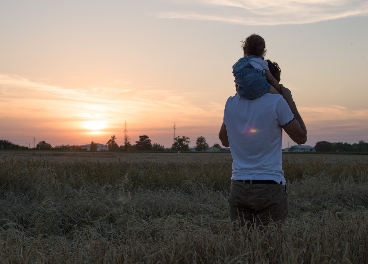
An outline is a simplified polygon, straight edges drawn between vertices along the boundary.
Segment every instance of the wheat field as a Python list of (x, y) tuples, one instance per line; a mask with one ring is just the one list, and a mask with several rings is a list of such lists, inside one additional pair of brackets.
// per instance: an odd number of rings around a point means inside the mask
[(231, 172), (231, 155), (226, 153), (109, 153), (0, 152), (0, 263), (368, 263), (368, 156), (340, 155), (284, 155), (283, 163), (289, 196), (289, 215), (284, 224), (274, 223), (262, 230), (255, 228), (249, 230), (234, 228), (229, 221), (227, 201)]

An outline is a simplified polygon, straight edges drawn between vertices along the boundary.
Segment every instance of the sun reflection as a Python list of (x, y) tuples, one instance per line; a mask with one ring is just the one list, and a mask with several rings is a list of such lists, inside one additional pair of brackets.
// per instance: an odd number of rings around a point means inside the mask
[[(87, 129), (93, 130), (98, 130), (106, 128), (107, 124), (107, 122), (105, 121), (86, 121), (82, 123), (83, 127)], [(94, 131), (96, 132), (98, 131)], [(99, 131), (98, 133), (100, 133)]]

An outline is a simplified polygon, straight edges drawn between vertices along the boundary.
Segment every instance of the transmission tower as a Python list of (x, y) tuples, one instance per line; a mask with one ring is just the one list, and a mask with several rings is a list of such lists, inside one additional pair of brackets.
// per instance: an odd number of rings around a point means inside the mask
[(128, 142), (129, 139), (127, 134), (128, 130), (127, 129), (127, 124), (125, 120), (124, 127), (124, 146), (128, 146), (127, 145), (129, 141)]
[(174, 126), (173, 127), (174, 131), (173, 136), (173, 143), (175, 143), (175, 135), (176, 125), (174, 121)]

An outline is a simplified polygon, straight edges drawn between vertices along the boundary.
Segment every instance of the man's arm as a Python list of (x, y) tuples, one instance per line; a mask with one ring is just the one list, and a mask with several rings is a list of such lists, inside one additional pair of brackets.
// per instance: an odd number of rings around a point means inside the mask
[(222, 124), (219, 134), (219, 138), (223, 146), (228, 147), (229, 147), (229, 143), (228, 138), (226, 126), (225, 124)]
[[(270, 72), (269, 70), (265, 70), (265, 72), (267, 80), (271, 85), (272, 86), (269, 92), (274, 94), (279, 93), (277, 94), (282, 94), (282, 90), (281, 86), (278, 82), (273, 76)], [(273, 88), (275, 89), (272, 89)]]
[(304, 144), (307, 140), (307, 130), (303, 120), (298, 111), (295, 103), (292, 97), (291, 92), (290, 90), (280, 85), (282, 89), (282, 94), (284, 98), (288, 104), (295, 118), (292, 122), (283, 127), (284, 131), (289, 135), (292, 140), (298, 144)]

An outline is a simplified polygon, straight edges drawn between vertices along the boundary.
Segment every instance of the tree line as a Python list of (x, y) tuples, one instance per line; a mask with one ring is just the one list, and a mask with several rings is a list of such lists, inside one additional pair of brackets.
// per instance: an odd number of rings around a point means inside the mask
[(320, 152), (367, 152), (368, 150), (368, 143), (360, 139), (359, 143), (350, 144), (348, 143), (336, 142), (332, 143), (327, 141), (320, 141), (316, 143), (315, 147), (315, 151)]
[[(135, 144), (131, 144), (128, 139), (124, 138), (124, 144), (119, 146), (117, 143), (117, 139), (114, 134), (106, 143), (109, 147), (109, 151), (162, 151), (166, 150), (164, 146), (157, 143), (152, 143), (150, 138), (146, 135), (139, 136), (139, 140), (135, 141)], [(315, 152), (368, 152), (368, 143), (362, 140), (357, 143), (351, 144), (347, 143), (337, 142), (320, 141), (315, 144)], [(174, 151), (189, 151), (190, 138), (185, 136), (177, 136), (175, 139), (170, 149)], [(13, 143), (8, 140), (1, 139), (0, 142), (0, 149), (25, 150), (30, 148), (22, 146)], [(209, 147), (205, 137), (201, 136), (196, 139), (195, 151), (206, 151)], [(35, 149), (46, 150), (50, 150), (54, 148), (48, 143), (44, 141), (40, 141), (36, 146)], [(63, 146), (58, 149), (63, 150), (74, 150), (76, 151), (83, 150), (80, 146), (76, 145), (72, 146)], [(91, 144), (91, 151), (97, 151), (97, 144), (92, 141)], [(216, 143), (211, 147), (221, 149), (220, 145)]]
[[(124, 138), (124, 145), (118, 146), (115, 135), (113, 135), (106, 144), (108, 145), (110, 151), (136, 151), (134, 150), (142, 151), (164, 151), (165, 147), (157, 143), (152, 144), (151, 140), (148, 135), (143, 135), (139, 136), (139, 140), (134, 142), (136, 143), (133, 146), (130, 141)], [(171, 147), (171, 150), (176, 151), (189, 151), (190, 138), (186, 136), (179, 136), (174, 138), (174, 142)], [(208, 150), (209, 146), (204, 136), (201, 136), (196, 139), (196, 143), (195, 150), (198, 151), (203, 151)], [(222, 147), (216, 143), (211, 147), (220, 149)], [(91, 144), (92, 145), (93, 141)]]
[[(110, 151), (163, 151), (167, 149), (164, 146), (157, 143), (152, 144), (151, 140), (148, 135), (143, 135), (139, 136), (139, 140), (135, 141), (135, 144), (131, 144), (128, 138), (124, 138), (124, 144), (119, 146), (117, 143), (117, 139), (114, 134), (106, 143)], [(174, 151), (189, 151), (190, 138), (186, 136), (179, 136), (174, 138), (174, 142), (170, 149)], [(7, 140), (0, 140), (0, 149), (25, 150), (30, 149), (30, 148), (14, 144)], [(195, 151), (203, 151), (208, 150), (209, 146), (204, 136), (201, 136), (196, 139)], [(68, 145), (63, 145), (57, 148), (59, 150), (63, 150), (82, 151), (87, 149), (77, 145), (70, 146)], [(44, 150), (48, 150), (55, 149), (48, 143), (44, 141), (40, 141), (35, 147), (34, 149)], [(92, 140), (90, 148), (91, 151), (97, 151), (98, 145)], [(211, 147), (220, 149), (222, 147), (216, 143)]]

